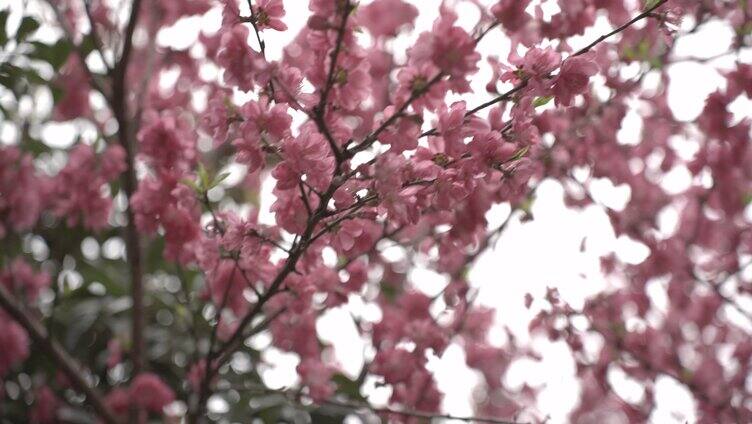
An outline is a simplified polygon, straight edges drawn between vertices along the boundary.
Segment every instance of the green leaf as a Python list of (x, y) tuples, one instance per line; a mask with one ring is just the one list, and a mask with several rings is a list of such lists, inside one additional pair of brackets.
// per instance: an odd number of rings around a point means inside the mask
[(646, 0), (643, 10), (648, 10), (654, 7), (660, 0)]
[(222, 182), (228, 177), (230, 176), (230, 172), (223, 172), (215, 177), (214, 180), (209, 188), (213, 188), (217, 186)]
[(0, 13), (0, 47), (4, 47), (8, 40), (8, 36), (6, 30), (7, 19), (9, 15), (9, 10), (2, 10)]
[(0, 64), (0, 84), (8, 89), (18, 97), (19, 92), (23, 90), (20, 89), (24, 80), (24, 70), (12, 64), (6, 62)]
[(62, 98), (64, 93), (62, 89), (59, 87), (54, 85), (50, 85), (50, 89), (53, 100), (53, 103), (58, 103), (61, 98)]
[(28, 55), (32, 58), (44, 61), (48, 63), (56, 70), (57, 70), (64, 64), (72, 50), (72, 46), (68, 41), (61, 39), (52, 45), (48, 45), (41, 42), (31, 42), (35, 49)]
[(352, 400), (365, 401), (365, 398), (361, 395), (360, 390), (360, 385), (358, 381), (354, 381), (342, 374), (338, 373), (333, 376), (332, 380), (337, 384), (338, 388), (338, 392), (347, 395), (348, 398)]
[(188, 178), (183, 178), (185, 179), (181, 179), (181, 183), (193, 189), (194, 191), (199, 192), (200, 192), (200, 190), (196, 182)]
[(537, 97), (533, 102), (533, 106), (536, 108), (545, 105), (551, 101), (551, 100), (555, 97), (550, 95), (548, 96)]
[(508, 161), (515, 161), (520, 159), (525, 156), (525, 154), (529, 151), (529, 147), (527, 145), (516, 152), (515, 155)]
[(83, 56), (86, 57), (95, 49), (95, 45), (94, 40), (91, 34), (87, 34), (82, 40), (78, 46)]
[(17, 31), (16, 38), (17, 41), (20, 42), (26, 39), (30, 35), (34, 33), (41, 25), (33, 18), (28, 16), (23, 18)]
[(211, 180), (207, 171), (203, 164), (199, 163), (198, 170), (199, 183), (198, 185), (201, 190), (205, 190), (209, 188), (211, 183)]

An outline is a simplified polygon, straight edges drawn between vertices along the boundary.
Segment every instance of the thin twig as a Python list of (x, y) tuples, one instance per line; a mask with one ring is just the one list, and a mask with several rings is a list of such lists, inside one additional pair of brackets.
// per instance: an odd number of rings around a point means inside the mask
[[(578, 56), (586, 53), (598, 44), (615, 35), (623, 31), (635, 23), (647, 17), (651, 17), (651, 13), (669, 0), (661, 0), (654, 5), (612, 31), (599, 37), (588, 45), (572, 54), (570, 57)], [(508, 91), (467, 111), (465, 117), (467, 118), (482, 110), (501, 102), (510, 100), (515, 94), (526, 87), (528, 82), (525, 78), (521, 82)], [(421, 137), (438, 134), (438, 131), (435, 127), (421, 134)]]
[(327, 79), (317, 106), (313, 109), (316, 124), (329, 143), (338, 164), (344, 159), (340, 150), (327, 125), (325, 120), (327, 104), (329, 95), (334, 85), (337, 62), (344, 42), (348, 19), (352, 10), (350, 0), (346, 0), (343, 6), (341, 22), (337, 31), (337, 35), (334, 48), (330, 55), (330, 61)]
[(106, 422), (110, 424), (116, 424), (120, 422), (106, 404), (101, 394), (88, 380), (83, 367), (55, 340), (50, 337), (43, 325), (23, 309), (12, 296), (4, 285), (0, 284), (0, 306), (17, 322), (25, 329), (31, 338), (45, 354), (52, 358), (55, 364), (68, 378), (76, 389), (85, 395), (87, 400), (99, 416)]
[(453, 420), (467, 422), (498, 424), (519, 424), (515, 422), (486, 417), (466, 416), (458, 416), (447, 414), (440, 414), (414, 410), (390, 408), (391, 407), (377, 407), (370, 405), (361, 403), (332, 400), (323, 402), (331, 405), (341, 407), (352, 409), (366, 409), (378, 414), (390, 414), (408, 417), (420, 418), (430, 420)]

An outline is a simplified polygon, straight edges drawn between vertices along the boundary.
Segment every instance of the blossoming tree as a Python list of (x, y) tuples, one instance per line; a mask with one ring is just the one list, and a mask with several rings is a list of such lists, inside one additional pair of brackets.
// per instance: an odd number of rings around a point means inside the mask
[[(276, 61), (267, 57), (265, 37), (288, 29), (282, 0), (47, 0), (0, 11), (0, 99), (4, 144), (0, 145), (0, 379), (0, 414), (4, 422), (251, 422), (341, 422), (348, 416), (394, 423), (450, 419), (480, 422), (540, 422), (536, 387), (512, 387), (504, 377), (514, 360), (540, 360), (538, 352), (509, 336), (502, 345), (487, 339), (495, 311), (477, 306), (477, 292), (468, 284), (467, 271), (508, 226), (489, 227), (486, 217), (491, 206), (507, 203), (513, 216), (527, 216), (538, 183), (549, 178), (562, 183), (572, 208), (598, 204), (607, 212), (616, 233), (648, 247), (650, 254), (638, 265), (603, 257), (603, 270), (616, 284), (577, 307), (565, 303), (555, 289), (536, 301), (545, 304), (529, 331), (566, 342), (575, 357), (580, 394), (571, 422), (647, 422), (657, 405), (652, 394), (657, 378), (671, 378), (692, 393), (700, 423), (752, 422), (750, 310), (752, 282), (744, 272), (752, 252), (749, 204), (752, 191), (752, 150), (749, 119), (734, 119), (728, 106), (739, 97), (752, 97), (752, 67), (741, 60), (725, 74), (725, 87), (710, 95), (697, 122), (677, 121), (667, 103), (668, 63), (672, 62), (675, 39), (720, 19), (735, 29), (732, 57), (751, 41), (752, 3), (745, 0), (555, 0), (445, 1), (430, 31), (416, 34), (408, 51), (395, 51), (393, 39), (410, 33), (423, 10), (402, 0), (294, 0), (286, 7), (307, 8), (311, 17)], [(428, 358), (441, 356), (450, 344), (463, 348), (467, 365), (483, 376), (473, 418), (447, 416)], [(368, 348), (360, 375), (344, 375), (316, 330), (317, 317), (350, 302), (378, 312), (351, 317)], [(165, 47), (158, 39), (162, 31), (185, 19), (220, 9), (219, 28), (185, 50)], [(268, 346), (297, 355), (299, 384), (285, 389), (268, 388), (260, 372)], [(620, 210), (602, 206), (589, 185), (598, 178), (630, 188), (629, 201)], [(448, 277), (437, 297), (419, 291), (409, 271), (418, 263)], [(72, 145), (63, 148), (42, 140), (43, 124), (68, 121), (76, 131)], [(616, 132), (636, 101), (643, 127), (637, 144), (620, 144)], [(618, 368), (645, 391), (639, 402), (619, 397), (607, 375)], [(688, 170), (692, 182), (679, 193), (666, 188), (661, 178), (676, 169)], [(261, 185), (271, 183), (273, 223), (259, 221)], [(365, 388), (369, 381), (391, 390), (387, 405), (373, 405)], [(458, 24), (459, 7), (478, 9), (475, 28)], [(660, 308), (648, 295), (648, 286), (657, 281), (669, 300)], [(667, 209), (677, 212), (677, 227), (665, 232), (659, 218)], [(502, 39), (511, 42), (511, 55), (501, 59), (492, 47)], [(492, 69), (483, 92), (475, 90), (480, 66)], [(612, 28), (590, 40), (598, 18)], [(383, 252), (392, 245), (401, 249), (398, 260)], [(242, 178), (228, 178), (227, 169), (243, 169)], [(226, 408), (206, 408), (211, 399), (221, 399)], [(468, 95), (487, 97), (485, 103), (469, 104)], [(682, 144), (695, 146), (690, 155), (680, 154)], [(639, 69), (625, 78), (625, 67)]]

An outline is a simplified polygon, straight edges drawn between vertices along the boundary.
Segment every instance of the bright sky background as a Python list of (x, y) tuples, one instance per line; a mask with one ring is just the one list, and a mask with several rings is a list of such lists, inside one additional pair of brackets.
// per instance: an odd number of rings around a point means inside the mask
[[(541, 338), (530, 340), (527, 330), (528, 321), (538, 312), (539, 302), (534, 302), (530, 311), (524, 307), (524, 295), (529, 292), (536, 298), (542, 297), (547, 287), (557, 287), (563, 298), (577, 307), (585, 298), (609, 286), (600, 271), (599, 256), (614, 251), (622, 260), (638, 262), (647, 254), (646, 248), (624, 239), (616, 239), (604, 211), (595, 206), (579, 211), (568, 210), (563, 203), (562, 186), (550, 181), (540, 185), (532, 211), (535, 219), (524, 224), (515, 219), (493, 249), (480, 257), (470, 275), (472, 284), (480, 289), (479, 303), (497, 309), (497, 326), (492, 335), (495, 342), (503, 342), (503, 325), (511, 328), (520, 341), (532, 343), (543, 355), (542, 363), (525, 362), (513, 365), (508, 375), (510, 383), (543, 386), (539, 407), (544, 414), (550, 414), (551, 423), (566, 423), (566, 415), (576, 402), (578, 394), (573, 362), (564, 343), (551, 343)], [(727, 56), (705, 64), (681, 63), (670, 66), (669, 104), (678, 119), (689, 121), (695, 119), (702, 110), (706, 96), (725, 83), (715, 67), (728, 68), (735, 62), (735, 57)], [(363, 363), (364, 343), (359, 339), (349, 313), (378, 317), (378, 310), (351, 302), (348, 306), (330, 311), (317, 323), (320, 336), (334, 345), (336, 359), (348, 374), (357, 375)], [(445, 392), (444, 406), (447, 412), (456, 415), (472, 415), (471, 390), (481, 379), (466, 367), (462, 350), (453, 345), (439, 358), (431, 359), (430, 368), (436, 372), (440, 389)], [(722, 21), (708, 23), (696, 34), (680, 39), (674, 53), (675, 57), (711, 57), (727, 52), (734, 31)], [(650, 421), (660, 423), (694, 421), (692, 401), (687, 391), (669, 378), (658, 380), (655, 394), (659, 408)], [(160, 33), (159, 44), (183, 48), (194, 44), (201, 28), (209, 32), (218, 29), (221, 18), (219, 8), (202, 17), (187, 19)], [(266, 31), (267, 57), (278, 60), (282, 49), (305, 23), (310, 13), (302, 0), (285, 0), (289, 30), (282, 33)], [(282, 387), (296, 383), (297, 356), (270, 349), (265, 358), (275, 365), (262, 374), (272, 387)], [(422, 11), (412, 35), (399, 38), (392, 43), (393, 51), (404, 52), (421, 31), (429, 28), (438, 14), (440, 0), (409, 0)], [(606, 204), (619, 208), (626, 200), (630, 190), (603, 181), (593, 186), (594, 195)], [(416, 267), (411, 276), (418, 288), (432, 295), (440, 291), (445, 283), (444, 277)], [(72, 143), (75, 130), (71, 125), (50, 124), (43, 132), (44, 139), (51, 145), (63, 147)], [(480, 43), (480, 51), (506, 58), (511, 45), (497, 28)], [(638, 113), (630, 113), (619, 135), (621, 143), (637, 143), (641, 125)], [(484, 63), (473, 85), (478, 94), (464, 97), (471, 106), (488, 99), (484, 87), (491, 73)], [(643, 392), (615, 373), (611, 378), (619, 394), (628, 399), (640, 397)], [(474, 7), (464, 4), (458, 8), (460, 25), (470, 30), (477, 20), (478, 12)], [(595, 27), (572, 46), (580, 47), (611, 28), (602, 16)], [(665, 181), (668, 188), (679, 191), (689, 184), (689, 174), (678, 172)], [(493, 227), (507, 217), (510, 208), (498, 205), (488, 215)], [(263, 186), (262, 207), (268, 208), (272, 201), (270, 193), (274, 183), (270, 180)], [(375, 403), (383, 402), (390, 393), (385, 389), (368, 391)], [(743, 111), (752, 110), (752, 103), (741, 101), (732, 106), (739, 120)], [(0, 141), (13, 139), (12, 130), (0, 123)], [(268, 345), (268, 337), (260, 334), (255, 341), (259, 347)], [(658, 303), (663, 292), (658, 289), (650, 293)], [(262, 215), (262, 221), (274, 219), (267, 209)], [(679, 140), (686, 145), (685, 154), (691, 154), (692, 143)], [(745, 62), (752, 59), (748, 48), (741, 57)], [(547, 14), (556, 13), (555, 5), (544, 9)], [(626, 68), (625, 74), (636, 74), (638, 68)], [(656, 84), (656, 78), (647, 78), (646, 84)], [(214, 401), (210, 405), (221, 410), (221, 403)], [(666, 216), (668, 228), (675, 217)], [(690, 28), (693, 22), (684, 22), (683, 28)]]

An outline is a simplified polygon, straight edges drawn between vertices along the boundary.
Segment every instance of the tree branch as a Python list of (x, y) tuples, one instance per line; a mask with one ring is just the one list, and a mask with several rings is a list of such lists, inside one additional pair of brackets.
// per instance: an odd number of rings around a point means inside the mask
[(92, 386), (88, 380), (83, 367), (75, 361), (67, 351), (56, 341), (50, 337), (44, 326), (24, 310), (13, 297), (4, 285), (0, 284), (0, 306), (17, 322), (26, 330), (35, 344), (48, 356), (54, 360), (55, 364), (66, 376), (77, 390), (85, 395), (86, 399), (101, 418), (109, 424), (117, 424), (119, 421), (105, 403), (103, 398), (96, 388)]
[(330, 61), (326, 84), (323, 89), (318, 105), (313, 109), (314, 120), (318, 127), (329, 143), (338, 164), (342, 162), (343, 156), (326, 123), (325, 117), (327, 104), (329, 95), (334, 85), (336, 68), (338, 58), (341, 51), (347, 26), (347, 22), (352, 10), (351, 4), (349, 0), (345, 0), (342, 13), (342, 17), (340, 25), (337, 31), (337, 36), (334, 48), (330, 55)]
[[(129, 61), (132, 50), (134, 34), (140, 12), (141, 0), (133, 0), (129, 17), (124, 33), (122, 52), (114, 68), (112, 75), (113, 81), (112, 85), (113, 89), (111, 103), (115, 117), (118, 123), (118, 141), (125, 151), (127, 168), (121, 177), (123, 190), (128, 202), (126, 208), (127, 226), (125, 230), (125, 236), (127, 259), (130, 270), (132, 306), (132, 341), (131, 358), (133, 366), (132, 376), (138, 375), (144, 368), (144, 354), (145, 348), (144, 335), (145, 317), (141, 241), (135, 221), (135, 216), (130, 201), (137, 188), (138, 183), (135, 167), (135, 127), (131, 128), (130, 123), (131, 117), (128, 111), (128, 96), (125, 88)], [(138, 406), (133, 408), (130, 419), (140, 422), (144, 414)]]
[(422, 418), (431, 421), (436, 419), (461, 421), (471, 423), (511, 424), (521, 424), (516, 422), (484, 417), (466, 416), (457, 416), (446, 414), (439, 414), (414, 410), (400, 409), (385, 407), (376, 407), (371, 405), (342, 401), (330, 400), (325, 402), (330, 405), (352, 409), (366, 409), (378, 414), (389, 414), (398, 415), (406, 417)]
[[(586, 53), (598, 44), (628, 28), (635, 23), (647, 17), (650, 17), (654, 11), (667, 2), (669, 0), (661, 0), (630, 20), (610, 32), (599, 37), (588, 45), (572, 54), (570, 57), (578, 56)], [(525, 88), (528, 84), (527, 80), (524, 80), (508, 91), (467, 111), (465, 115), (466, 118), (471, 116), (482, 110), (501, 102), (510, 100), (514, 94)], [(421, 137), (438, 134), (437, 128), (433, 128), (421, 134)]]

